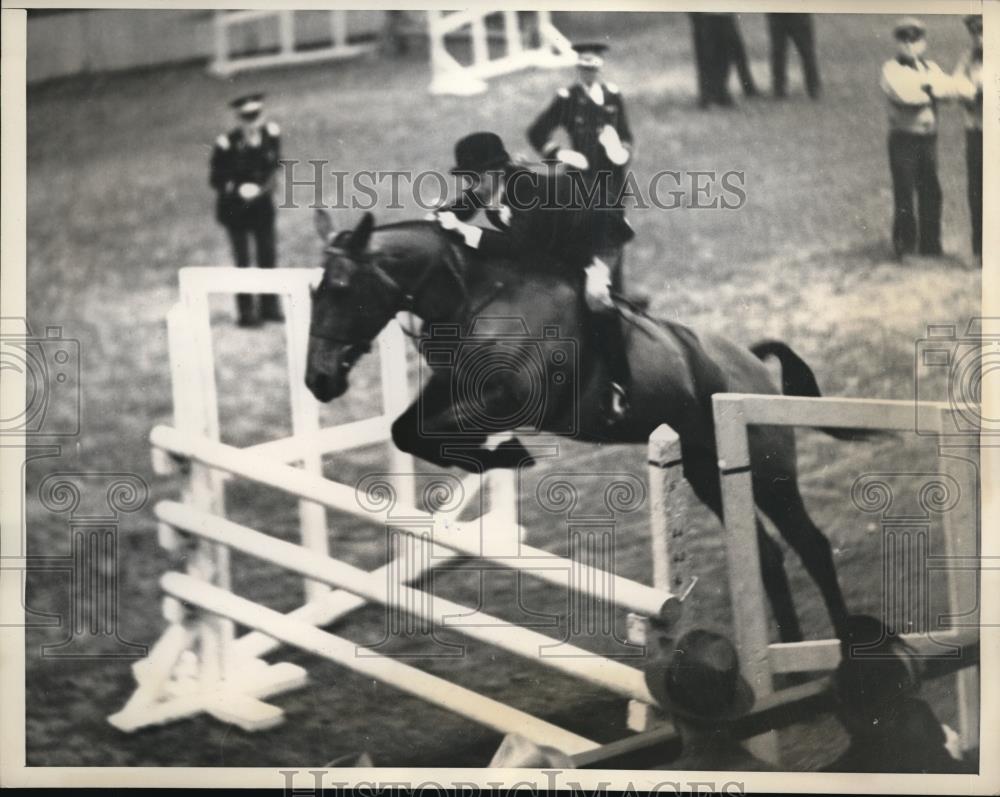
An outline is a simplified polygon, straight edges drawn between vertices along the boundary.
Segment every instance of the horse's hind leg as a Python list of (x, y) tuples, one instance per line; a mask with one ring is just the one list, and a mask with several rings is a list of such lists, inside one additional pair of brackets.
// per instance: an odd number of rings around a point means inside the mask
[[(780, 639), (785, 643), (803, 639), (783, 561), (784, 557), (780, 547), (766, 532), (759, 519), (755, 518), (762, 580), (778, 629)], [(715, 453), (700, 449), (692, 450), (685, 448), (683, 452), (684, 475), (696, 495), (724, 522), (722, 506), (720, 477)], [(735, 602), (740, 597), (734, 595), (731, 599)]]
[[(773, 522), (783, 537), (800, 557), (807, 571), (820, 590), (836, 633), (840, 637), (848, 612), (838, 579), (829, 541), (808, 515), (797, 482), (793, 459), (789, 470), (783, 474), (777, 475), (773, 472), (755, 482), (755, 494), (757, 502), (761, 509)], [(777, 457), (770, 461), (776, 464)]]

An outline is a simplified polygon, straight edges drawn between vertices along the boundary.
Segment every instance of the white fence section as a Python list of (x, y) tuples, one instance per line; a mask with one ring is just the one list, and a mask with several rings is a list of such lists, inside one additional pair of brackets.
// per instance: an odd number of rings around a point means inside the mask
[[(929, 429), (938, 431), (939, 471), (956, 486), (969, 484), (969, 472), (962, 473), (962, 458), (955, 456), (955, 430), (962, 427), (950, 405), (942, 403), (861, 399), (781, 397), (743, 394), (720, 394), (713, 397), (728, 554), (729, 587), (733, 600), (735, 636), (743, 667), (759, 698), (773, 692), (772, 674), (834, 670), (841, 659), (840, 642), (835, 639), (769, 644), (769, 611), (760, 574), (748, 430), (753, 425), (855, 428), (901, 432)], [(978, 596), (972, 579), (961, 580), (957, 575), (961, 562), (974, 562), (979, 552), (975, 495), (959, 495), (955, 505), (942, 513), (944, 553), (931, 558), (930, 567), (947, 571), (949, 584), (950, 630), (901, 635), (924, 655), (951, 653), (956, 656), (962, 645), (978, 643)], [(966, 749), (978, 746), (978, 666), (957, 672), (957, 698), (962, 742)], [(976, 439), (966, 435), (957, 441), (958, 447), (978, 452)]]
[[(242, 71), (354, 57), (373, 50), (377, 46), (374, 41), (356, 41), (360, 32), (369, 40), (381, 27), (381, 21), (373, 26), (372, 21), (364, 18), (380, 12), (331, 11), (321, 12), (297, 12), (289, 10), (247, 10), (243, 11), (217, 11), (214, 18), (214, 59), (209, 70), (215, 75), (226, 76)], [(325, 26), (314, 24), (303, 30), (296, 26), (296, 17), (304, 13), (324, 15), (329, 38), (317, 46), (314, 33)], [(359, 31), (359, 20), (363, 27)]]
[[(428, 11), (428, 31), (433, 76), (430, 93), (468, 95), (486, 91), (486, 79), (526, 68), (553, 68), (573, 65), (577, 59), (570, 43), (553, 25), (548, 11), (527, 12), (512, 10), (486, 12), (479, 10)], [(463, 65), (448, 51), (448, 38), (468, 40), (471, 48), (471, 64)], [(490, 43), (495, 41), (502, 52), (495, 56), (491, 53)], [(489, 18), (502, 18), (502, 25), (493, 27), (489, 26)]]
[[(389, 500), (323, 477), (321, 456), (390, 440), (390, 423), (410, 400), (404, 338), (395, 323), (381, 335), (383, 414), (333, 428), (320, 429), (317, 404), (306, 391), (304, 380), (311, 286), (321, 277), (321, 270), (193, 268), (181, 270), (181, 301), (167, 315), (175, 407), (175, 427), (158, 426), (150, 433), (158, 472), (173, 472), (185, 467), (188, 478), (182, 502), (161, 501), (156, 508), (163, 548), (186, 553), (186, 574), (168, 572), (161, 580), (169, 626), (148, 657), (133, 667), (138, 687), (124, 708), (108, 720), (126, 732), (204, 712), (249, 731), (271, 727), (282, 720), (282, 710), (263, 699), (306, 684), (306, 670), (286, 662), (270, 664), (259, 658), (287, 643), (371, 676), (503, 733), (515, 732), (572, 753), (595, 748), (594, 742), (319, 629), (366, 603), (376, 603), (439, 626), (447, 627), (630, 699), (630, 720), (654, 704), (641, 670), (407, 586), (457, 553), (478, 557), (603, 601), (609, 600), (636, 613), (631, 626), (641, 626), (640, 616), (668, 622), (677, 617), (679, 600), (661, 586), (647, 586), (525, 544), (518, 520), (517, 473), (502, 471), (466, 476), (457, 502), (430, 512), (417, 507), (412, 459), (392, 449), (393, 497)], [(243, 449), (219, 441), (219, 418), (208, 297), (214, 293), (275, 293), (284, 296), (293, 435)], [(241, 477), (298, 498), (302, 544), (286, 543), (225, 518), (224, 482), (227, 477)], [(286, 615), (232, 594), (228, 554), (233, 549), (276, 565), (304, 579), (307, 601)], [(360, 569), (329, 555), (326, 509), (361, 518), (410, 542), (399, 546), (396, 558), (372, 573)], [(458, 519), (476, 494), (489, 494), (489, 510), (472, 522)], [(254, 630), (236, 640), (234, 622)], [(446, 618), (475, 616), (475, 622), (446, 622)], [(546, 656), (543, 651), (558, 644), (559, 655)]]

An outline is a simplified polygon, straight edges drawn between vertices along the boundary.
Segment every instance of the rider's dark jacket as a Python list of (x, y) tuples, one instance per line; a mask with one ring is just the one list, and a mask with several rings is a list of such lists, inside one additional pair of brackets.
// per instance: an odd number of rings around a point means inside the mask
[[(477, 250), (485, 257), (510, 259), (535, 272), (547, 272), (570, 276), (578, 274), (591, 262), (593, 256), (628, 241), (634, 233), (615, 208), (604, 206), (577, 173), (548, 172), (540, 173), (513, 166), (504, 175), (504, 188), (499, 209), (484, 209), (484, 216), (493, 227), (484, 229)], [(470, 191), (448, 208), (462, 221), (475, 221), (483, 206)]]

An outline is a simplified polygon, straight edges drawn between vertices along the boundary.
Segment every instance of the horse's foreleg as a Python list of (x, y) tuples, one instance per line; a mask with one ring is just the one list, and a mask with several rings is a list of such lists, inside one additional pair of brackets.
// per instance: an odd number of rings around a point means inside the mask
[[(493, 450), (483, 446), (492, 430), (484, 429), (477, 419), (482, 417), (483, 409), (481, 404), (472, 407), (460, 402), (453, 402), (453, 392), (450, 376), (444, 375), (431, 377), (418, 399), (392, 424), (392, 435), (394, 443), (400, 450), (442, 467), (459, 467), (474, 473), (496, 468), (528, 467), (535, 462), (530, 454), (516, 438), (505, 441)], [(479, 397), (480, 403), (492, 397)]]

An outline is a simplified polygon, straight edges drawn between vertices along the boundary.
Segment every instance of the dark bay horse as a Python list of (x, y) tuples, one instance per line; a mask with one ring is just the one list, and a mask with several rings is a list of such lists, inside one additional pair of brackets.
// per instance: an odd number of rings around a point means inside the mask
[[(491, 434), (525, 427), (593, 442), (645, 443), (654, 429), (666, 422), (681, 439), (684, 474), (697, 496), (721, 518), (722, 504), (714, 434), (711, 395), (723, 392), (780, 394), (762, 359), (773, 355), (781, 362), (784, 393), (818, 397), (819, 389), (810, 368), (784, 343), (770, 340), (747, 348), (717, 334), (697, 333), (678, 323), (655, 320), (624, 308), (632, 375), (631, 411), (624, 423), (608, 428), (600, 404), (607, 378), (602, 358), (595, 353), (590, 321), (580, 286), (558, 277), (531, 274), (523, 265), (483, 260), (457, 244), (433, 222), (413, 221), (376, 228), (370, 213), (353, 230), (334, 232), (328, 214), (316, 211), (316, 227), (324, 243), (324, 274), (313, 294), (306, 385), (317, 399), (325, 403), (345, 393), (351, 368), (397, 311), (409, 311), (424, 321), (421, 350), (432, 372), (418, 399), (392, 424), (396, 447), (437, 465), (476, 470), (530, 466), (532, 456), (515, 437), (492, 449), (483, 445)], [(789, 427), (749, 427), (755, 501), (800, 557), (821, 591), (836, 632), (841, 632), (847, 611), (835, 571), (830, 544), (808, 515), (798, 488), (794, 431)], [(757, 522), (764, 584), (784, 642), (802, 639), (779, 546)], [(835, 434), (854, 440), (848, 431)]]

